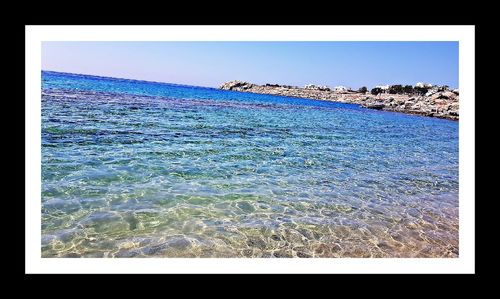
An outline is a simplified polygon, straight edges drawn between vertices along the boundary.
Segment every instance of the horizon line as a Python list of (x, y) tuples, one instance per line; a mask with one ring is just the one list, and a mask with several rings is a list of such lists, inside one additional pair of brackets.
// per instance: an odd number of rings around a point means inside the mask
[(209, 86), (197, 85), (186, 84), (182, 83), (178, 83), (159, 81), (144, 80), (142, 79), (130, 78), (114, 77), (106, 75), (89, 74), (79, 73), (75, 73), (62, 71), (46, 70), (42, 69), (41, 72), (48, 72), (64, 74), (75, 75), (79, 75), (96, 77), (114, 79), (124, 80), (135, 81), (153, 83), (164, 84), (177, 85), (193, 87), (198, 87), (207, 88), (218, 89), (218, 87)]
[[(46, 70), (42, 69), (41, 72), (48, 72), (65, 74), (74, 75), (79, 75), (106, 78), (124, 80), (146, 82), (151, 83), (176, 85), (194, 87), (198, 87), (215, 89), (219, 89), (219, 87), (198, 85), (193, 85), (189, 84), (168, 82), (160, 81), (155, 81), (147, 80), (132, 78), (112, 77), (112, 76), (92, 74), (76, 73), (62, 71)], [(373, 88), (368, 88), (365, 84), (360, 87), (366, 87), (370, 90), (378, 86), (393, 85), (400, 85), (404, 86), (408, 84), (401, 84), (397, 84), (379, 84), (372, 87)], [(254, 83), (243, 80), (232, 79), (232, 80), (222, 82), (219, 86), (226, 83), (233, 81), (239, 81), (254, 84)], [(304, 87), (295, 86), (299, 88), (304, 88), (307, 85), (324, 86), (331, 87), (327, 85), (322, 85), (315, 83), (311, 83), (304, 85)], [(267, 84), (276, 84), (282, 86), (289, 84), (265, 83), (260, 86)], [(422, 83), (435, 85), (432, 83), (427, 82), (421, 81)], [(354, 90), (350, 86), (347, 87)], [(459, 89), (454, 87), (451, 89)], [(340, 86), (346, 86), (344, 85), (337, 85)], [(293, 84), (289, 86), (294, 86)]]

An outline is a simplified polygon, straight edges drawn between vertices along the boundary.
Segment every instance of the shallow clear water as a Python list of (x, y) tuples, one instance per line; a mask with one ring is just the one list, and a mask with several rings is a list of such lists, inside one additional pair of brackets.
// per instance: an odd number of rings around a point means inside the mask
[(42, 257), (458, 257), (458, 122), (361, 108), (355, 105), (159, 83), (42, 72)]

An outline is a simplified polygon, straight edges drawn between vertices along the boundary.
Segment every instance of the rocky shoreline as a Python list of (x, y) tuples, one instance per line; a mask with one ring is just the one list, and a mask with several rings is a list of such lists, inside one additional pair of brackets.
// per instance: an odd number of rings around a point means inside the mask
[(358, 104), (365, 108), (390, 111), (434, 117), (455, 120), (459, 120), (459, 94), (458, 90), (450, 90), (446, 87), (440, 87), (430, 88), (425, 94), (409, 93), (392, 94), (387, 92), (382, 92), (375, 95), (369, 92), (364, 92), (345, 90), (332, 90), (327, 87), (318, 87), (313, 85), (309, 85), (303, 88), (293, 86), (273, 84), (259, 85), (241, 81), (232, 81), (222, 84), (219, 88), (223, 90), (228, 90), (295, 97), (339, 102), (344, 103)]

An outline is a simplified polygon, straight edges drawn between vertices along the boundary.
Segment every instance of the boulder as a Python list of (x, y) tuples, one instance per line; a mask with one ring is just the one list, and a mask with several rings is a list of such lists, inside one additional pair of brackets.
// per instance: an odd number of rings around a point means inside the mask
[(441, 94), (444, 96), (448, 98), (456, 97), (456, 94), (454, 92), (450, 91), (445, 91)]
[(406, 109), (410, 109), (414, 104), (414, 103), (410, 101), (406, 101), (404, 104), (404, 108)]
[(440, 93), (436, 93), (431, 96), (430, 95), (430, 100), (433, 101), (437, 100), (438, 99), (447, 99), (447, 97), (442, 94), (444, 93), (438, 92)]
[(362, 105), (362, 106), (366, 108), (380, 110), (384, 108), (385, 106), (385, 104), (380, 102), (375, 102), (377, 103), (366, 103)]
[(437, 93), (439, 91), (436, 89), (432, 89), (428, 91), (425, 95), (427, 97), (431, 96)]
[(218, 88), (225, 90), (233, 90), (240, 91), (249, 89), (255, 86), (254, 84), (248, 82), (240, 81), (234, 80), (236, 81), (231, 81), (223, 84)]
[(422, 108), (422, 104), (421, 103), (418, 103), (414, 104), (412, 107), (411, 105), (411, 110), (420, 110)]

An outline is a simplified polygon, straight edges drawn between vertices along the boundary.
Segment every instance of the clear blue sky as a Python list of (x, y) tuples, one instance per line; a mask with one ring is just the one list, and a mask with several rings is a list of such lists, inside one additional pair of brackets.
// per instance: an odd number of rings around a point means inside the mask
[(313, 84), (333, 86), (343, 85), (355, 88), (366, 86), (370, 88), (382, 84), (414, 84), (418, 82), (425, 82), (458, 88), (458, 42), (44, 42), (42, 46), (42, 70), (48, 70), (183, 84), (216, 87), (229, 80), (241, 80), (259, 84), (273, 83), (302, 86), (306, 84)]

